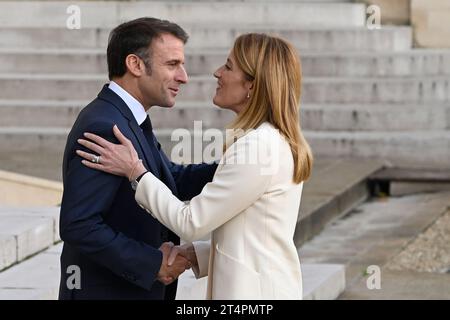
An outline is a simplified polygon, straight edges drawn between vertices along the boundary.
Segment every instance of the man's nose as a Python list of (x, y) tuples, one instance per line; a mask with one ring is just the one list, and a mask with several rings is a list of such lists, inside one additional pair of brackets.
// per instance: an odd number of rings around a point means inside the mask
[(188, 82), (188, 76), (186, 71), (184, 67), (185, 66), (181, 66), (179, 70), (176, 75), (176, 81), (184, 84)]

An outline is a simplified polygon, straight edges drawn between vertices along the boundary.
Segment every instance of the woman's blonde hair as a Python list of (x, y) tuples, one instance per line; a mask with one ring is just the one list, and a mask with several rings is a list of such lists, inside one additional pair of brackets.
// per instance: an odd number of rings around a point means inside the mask
[(245, 108), (230, 125), (230, 129), (239, 129), (246, 130), (256, 128), (264, 122), (269, 122), (285, 137), (290, 146), (294, 161), (294, 167), (293, 182), (299, 183), (308, 179), (311, 173), (313, 158), (310, 147), (303, 135), (300, 126), (299, 110), (301, 90), (301, 66), (298, 53), (292, 45), (279, 37), (262, 34), (250, 33), (239, 36), (236, 40), (232, 50), (237, 66), (242, 70), (249, 81), (253, 81), (252, 93)]

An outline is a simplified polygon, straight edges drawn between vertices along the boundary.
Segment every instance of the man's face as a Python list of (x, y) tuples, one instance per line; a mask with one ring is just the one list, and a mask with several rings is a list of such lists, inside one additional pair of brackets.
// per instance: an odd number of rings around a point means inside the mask
[(181, 84), (187, 83), (188, 79), (186, 71), (184, 67), (184, 45), (181, 40), (170, 34), (163, 34), (158, 38), (154, 39), (151, 45), (151, 73), (143, 75), (138, 82), (147, 108), (154, 105), (165, 107), (172, 107), (175, 103), (175, 98), (179, 91)]

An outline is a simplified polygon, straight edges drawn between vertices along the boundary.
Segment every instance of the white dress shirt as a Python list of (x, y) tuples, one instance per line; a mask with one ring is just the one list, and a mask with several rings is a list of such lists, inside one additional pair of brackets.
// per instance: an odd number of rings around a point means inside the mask
[(116, 83), (113, 81), (111, 81), (108, 87), (110, 89), (118, 95), (125, 103), (128, 106), (137, 122), (140, 125), (144, 122), (147, 116), (147, 114), (142, 104), (130, 94), (120, 86)]

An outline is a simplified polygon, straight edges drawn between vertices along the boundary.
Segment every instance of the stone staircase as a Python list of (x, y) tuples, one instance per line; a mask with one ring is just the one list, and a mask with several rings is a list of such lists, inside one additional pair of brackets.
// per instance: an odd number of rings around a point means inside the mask
[[(382, 158), (397, 166), (418, 167), (448, 167), (447, 161), (450, 150), (450, 50), (412, 50), (412, 29), (407, 26), (383, 26), (379, 31), (365, 28), (365, 6), (346, 1), (265, 1), (257, 4), (253, 1), (234, 2), (176, 1), (108, 2), (79, 2), (82, 17), (80, 30), (70, 30), (65, 27), (69, 2), (18, 2), (1, 1), (0, 19), (2, 26), (0, 37), (0, 108), (2, 116), (0, 120), (0, 147), (7, 152), (25, 157), (29, 154), (45, 153), (53, 159), (61, 159), (67, 133), (78, 113), (98, 92), (102, 85), (107, 81), (105, 51), (109, 30), (122, 21), (145, 15), (152, 15), (170, 19), (179, 23), (190, 33), (190, 39), (186, 48), (186, 67), (190, 75), (190, 83), (183, 88), (175, 108), (166, 111), (155, 107), (150, 111), (159, 137), (168, 152), (174, 144), (170, 136), (173, 128), (193, 129), (193, 120), (203, 120), (203, 128), (222, 128), (234, 117), (231, 113), (214, 107), (210, 101), (216, 85), (211, 73), (222, 64), (235, 37), (244, 32), (255, 31), (277, 33), (294, 43), (301, 53), (303, 69), (302, 126), (316, 156)], [(0, 168), (11, 169), (12, 165), (0, 157)], [(42, 172), (47, 172), (45, 161), (41, 162)], [(50, 178), (60, 178), (59, 172)]]

